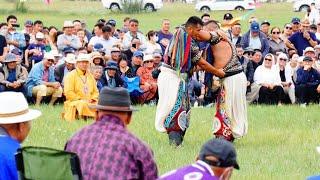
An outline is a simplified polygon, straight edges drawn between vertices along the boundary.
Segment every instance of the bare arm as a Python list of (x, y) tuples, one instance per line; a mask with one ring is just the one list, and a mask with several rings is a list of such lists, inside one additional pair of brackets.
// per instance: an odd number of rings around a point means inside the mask
[(199, 66), (204, 70), (210, 73), (211, 73), (216, 76), (221, 78), (224, 77), (225, 73), (222, 69), (218, 69), (209, 64), (208, 62), (201, 57), (197, 64)]

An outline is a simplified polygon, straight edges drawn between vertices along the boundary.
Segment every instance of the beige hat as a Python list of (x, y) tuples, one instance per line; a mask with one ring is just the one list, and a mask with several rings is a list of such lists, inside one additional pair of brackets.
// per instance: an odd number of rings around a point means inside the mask
[(53, 49), (49, 52), (55, 57), (62, 57), (62, 55), (57, 51), (59, 50)]
[(90, 62), (91, 57), (90, 56), (89, 54), (85, 54), (81, 53), (82, 54), (79, 54), (76, 60), (76, 62), (80, 62), (85, 61)]
[(65, 58), (65, 62), (72, 64), (75, 64), (76, 63), (76, 59), (74, 54), (69, 53), (69, 55), (68, 53), (66, 57)]
[(102, 59), (103, 58), (101, 54), (98, 52), (92, 52), (91, 54), (91, 58), (92, 62), (95, 58), (101, 58)]
[(143, 58), (143, 62), (148, 61), (153, 61), (154, 60), (153, 55), (149, 54), (145, 55)]
[(3, 92), (1, 93), (0, 94), (0, 124), (11, 124), (24, 122), (33, 120), (41, 115), (41, 111), (29, 109), (28, 104), (23, 94), (19, 92)]
[(36, 39), (44, 39), (45, 37), (43, 33), (41, 32), (37, 32), (35, 36)]
[(54, 60), (55, 58), (53, 54), (49, 52), (48, 52), (44, 54), (44, 59), (50, 59)]
[(73, 25), (72, 21), (71, 21), (67, 20), (69, 21), (64, 21), (64, 23), (63, 28), (70, 27), (74, 27), (74, 23)]
[(314, 48), (310, 47), (308, 47), (304, 50), (303, 51), (303, 55), (307, 52), (314, 52), (315, 54), (315, 52)]

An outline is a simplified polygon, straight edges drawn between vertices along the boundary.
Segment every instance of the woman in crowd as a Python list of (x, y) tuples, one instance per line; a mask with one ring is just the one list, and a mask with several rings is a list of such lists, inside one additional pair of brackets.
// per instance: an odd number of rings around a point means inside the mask
[(271, 30), (271, 38), (269, 40), (270, 49), (269, 52), (270, 53), (274, 55), (276, 55), (277, 52), (281, 52), (285, 53), (286, 51), (286, 46), (284, 41), (280, 38), (280, 34), (281, 34), (280, 28), (276, 27), (273, 27)]
[(128, 63), (126, 59), (122, 58), (119, 62), (119, 72), (122, 79), (127, 76), (127, 77), (129, 77), (128, 75), (132, 74), (131, 73), (131, 71), (128, 65)]
[(161, 52), (161, 46), (157, 43), (158, 39), (158, 36), (155, 31), (152, 30), (147, 33), (148, 42), (147, 40), (146, 47), (147, 47), (144, 52), (144, 54), (151, 54), (156, 50), (160, 50)]
[(286, 41), (292, 34), (292, 25), (288, 23), (286, 24), (285, 25), (281, 35), (280, 34), (280, 38), (284, 41)]
[(283, 89), (281, 85), (281, 79), (279, 73), (273, 68), (275, 60), (274, 56), (270, 53), (265, 56), (265, 57), (262, 64), (256, 70), (254, 74), (254, 82), (259, 85), (261, 86), (259, 90), (259, 94), (258, 103), (267, 104), (276, 104), (281, 105), (284, 99), (284, 93)]
[(51, 49), (57, 49), (57, 35), (58, 29), (56, 27), (52, 26), (51, 26), (48, 28), (49, 32), (47, 40), (50, 45)]
[(102, 66), (103, 68), (105, 67), (105, 63), (103, 58), (101, 54), (98, 52), (92, 52), (91, 55), (91, 60), (92, 64), (98, 66)]
[(279, 73), (281, 81), (281, 84), (283, 88), (285, 94), (289, 96), (291, 103), (294, 104), (295, 102), (295, 88), (292, 79), (291, 69), (286, 68), (286, 66), (288, 59), (287, 55), (283, 53), (280, 53), (277, 58), (277, 62), (276, 69)]
[(85, 31), (86, 30), (80, 29), (77, 31), (77, 37), (80, 39), (81, 47), (85, 47), (86, 48), (88, 46), (88, 42)]

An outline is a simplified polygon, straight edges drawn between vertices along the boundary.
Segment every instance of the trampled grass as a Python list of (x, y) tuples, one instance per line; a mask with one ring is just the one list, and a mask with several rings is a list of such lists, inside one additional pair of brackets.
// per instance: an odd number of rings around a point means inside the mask
[[(316, 151), (316, 146), (320, 145), (319, 136), (320, 138), (320, 114), (318, 105), (313, 105), (304, 109), (297, 106), (249, 106), (248, 112), (249, 128), (249, 134), (234, 143), (238, 153), (238, 159), (240, 166), (240, 171), (234, 171), (233, 179), (303, 179), (310, 175), (320, 173), (320, 156)], [(202, 144), (209, 139), (212, 138), (211, 131), (212, 124), (211, 120), (214, 113), (214, 108), (194, 108), (192, 112), (191, 126), (186, 134), (184, 143), (181, 148), (176, 149), (169, 145), (166, 134), (159, 133), (155, 130), (154, 125), (155, 107), (140, 107), (138, 112), (135, 113), (132, 121), (128, 128), (131, 131), (148, 144), (153, 149), (160, 174), (170, 170), (193, 162)], [(78, 130), (83, 126), (91, 124), (94, 121), (82, 121), (68, 122), (61, 120), (60, 115), (63, 106), (52, 107), (44, 106), (40, 110), (44, 113), (40, 118), (34, 121), (31, 132), (29, 136), (23, 145), (29, 145), (50, 147), (59, 149), (63, 149), (66, 141)]]

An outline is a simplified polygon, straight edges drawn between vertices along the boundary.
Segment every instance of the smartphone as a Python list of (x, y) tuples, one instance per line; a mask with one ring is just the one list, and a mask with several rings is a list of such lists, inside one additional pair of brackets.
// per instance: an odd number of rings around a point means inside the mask
[(137, 47), (136, 44), (132, 44), (132, 47), (135, 48)]
[(12, 27), (19, 28), (21, 26), (18, 24), (12, 24)]

